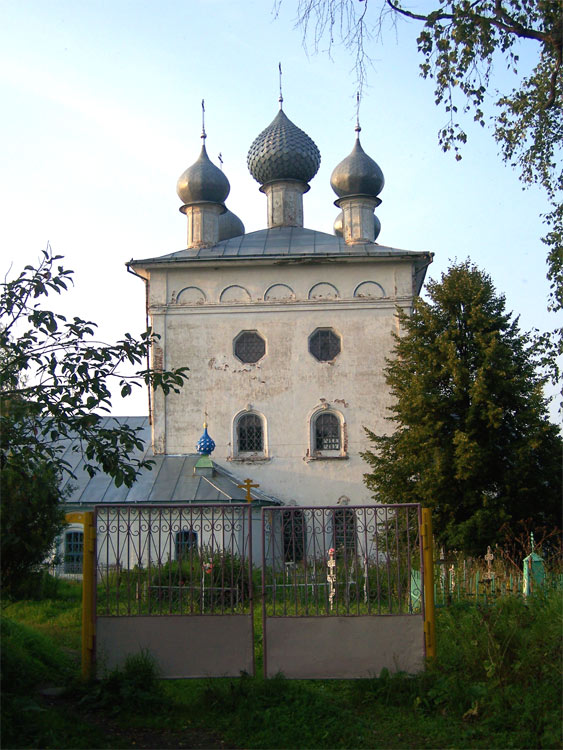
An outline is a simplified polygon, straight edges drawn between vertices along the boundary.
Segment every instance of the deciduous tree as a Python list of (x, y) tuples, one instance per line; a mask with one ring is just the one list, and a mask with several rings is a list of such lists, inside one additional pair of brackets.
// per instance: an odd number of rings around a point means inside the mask
[(433, 509), (434, 529), (440, 544), (479, 555), (498, 539), (502, 524), (515, 524), (531, 517), (538, 526), (558, 526), (560, 521), (562, 440), (556, 427), (548, 419), (543, 389), (544, 379), (538, 372), (538, 358), (531, 337), (519, 331), (518, 322), (505, 309), (504, 297), (497, 295), (489, 277), (468, 262), (452, 266), (440, 280), (427, 283), (429, 302), (417, 299), (411, 316), (398, 310), (402, 333), (396, 337), (393, 359), (388, 362), (386, 378), (395, 401), (389, 418), (396, 430), (390, 435), (377, 435), (368, 430), (375, 449), (363, 454), (372, 470), (364, 477), (376, 500), (387, 503), (418, 502)]
[(44, 559), (63, 522), (57, 488), (63, 472), (72, 474), (71, 465), (61, 457), (71, 438), (85, 460), (85, 469), (91, 476), (100, 470), (110, 475), (117, 485), (132, 485), (140, 471), (151, 467), (151, 462), (138, 457), (144, 447), (137, 429), (117, 420), (108, 424), (105, 418), (110, 409), (112, 384), (119, 388), (122, 396), (130, 395), (132, 388), (145, 384), (169, 392), (181, 389), (187, 374), (186, 366), (169, 372), (147, 367), (148, 355), (155, 336), (148, 330), (137, 339), (128, 334), (112, 345), (95, 339), (96, 324), (77, 317), (70, 319), (44, 308), (47, 295), (63, 293), (71, 282), (73, 272), (56, 263), (61, 259), (46, 250), (37, 266), (28, 266), (16, 277), (0, 284), (0, 472), (2, 511), (2, 567), (9, 583)]

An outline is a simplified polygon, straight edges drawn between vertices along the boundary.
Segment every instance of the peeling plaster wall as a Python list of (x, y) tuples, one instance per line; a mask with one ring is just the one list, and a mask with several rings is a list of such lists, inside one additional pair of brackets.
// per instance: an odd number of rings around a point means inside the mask
[[(358, 454), (368, 447), (363, 426), (381, 432), (390, 430), (385, 418), (390, 399), (382, 370), (393, 346), (391, 333), (396, 330), (395, 305), (409, 309), (412, 303), (412, 261), (372, 259), (368, 261), (265, 265), (228, 264), (151, 270), (150, 313), (164, 353), (164, 367), (190, 366), (189, 381), (179, 395), (159, 396), (154, 403), (154, 443), (156, 452), (191, 453), (201, 432), (205, 412), (216, 448), (212, 458), (242, 478), (249, 476), (265, 490), (287, 502), (316, 505), (333, 504), (344, 494), (353, 505), (372, 502), (362, 480), (366, 465)], [(324, 407), (339, 414), (343, 420), (346, 457), (311, 458), (311, 416)], [(266, 421), (266, 455), (253, 460), (238, 460), (233, 447), (233, 419), (246, 408), (263, 415)], [(331, 362), (318, 362), (308, 351), (308, 338), (316, 328), (333, 328), (341, 337), (341, 353)], [(257, 330), (266, 341), (266, 355), (256, 364), (242, 363), (234, 355), (233, 340), (243, 330)], [(274, 284), (284, 284), (294, 292), (289, 298), (263, 301), (266, 291)], [(354, 291), (365, 281), (376, 283), (367, 287), (383, 297), (354, 297)], [(333, 296), (309, 298), (310, 290), (318, 283)], [(188, 295), (189, 302), (182, 303), (182, 289), (197, 287), (205, 295)], [(237, 291), (223, 292), (230, 288), (243, 287), (239, 297), (248, 301), (236, 303)]]

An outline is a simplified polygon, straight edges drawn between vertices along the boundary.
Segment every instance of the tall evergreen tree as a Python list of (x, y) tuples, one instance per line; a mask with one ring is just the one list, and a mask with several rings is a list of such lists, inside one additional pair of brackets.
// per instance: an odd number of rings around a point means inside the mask
[(372, 471), (364, 479), (378, 501), (388, 503), (418, 502), (433, 509), (434, 528), (439, 544), (477, 554), (497, 540), (500, 527), (507, 522), (516, 525), (519, 520), (531, 517), (536, 525), (560, 525), (562, 439), (555, 425), (549, 422), (543, 389), (544, 379), (538, 371), (538, 359), (530, 337), (520, 332), (517, 319), (505, 311), (505, 299), (496, 292), (489, 276), (467, 262), (453, 265), (441, 279), (427, 284), (428, 302), (418, 298), (411, 316), (398, 310), (402, 334), (395, 337), (394, 359), (388, 361), (385, 377), (395, 400), (389, 419), (396, 427), (392, 435), (377, 435), (367, 430), (375, 449), (363, 454)]

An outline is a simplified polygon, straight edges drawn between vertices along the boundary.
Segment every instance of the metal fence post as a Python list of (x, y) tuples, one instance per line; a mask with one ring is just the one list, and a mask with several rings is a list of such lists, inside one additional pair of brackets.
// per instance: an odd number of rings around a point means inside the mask
[(65, 519), (68, 523), (83, 523), (83, 553), (82, 576), (82, 633), (81, 656), (81, 672), (83, 680), (88, 680), (91, 675), (93, 661), (94, 643), (94, 610), (93, 612), (95, 565), (94, 559), (95, 551), (95, 535), (94, 512), (75, 512), (66, 514)]
[(435, 625), (434, 577), (433, 547), (432, 534), (432, 524), (431, 509), (427, 508), (422, 508), (422, 534), (424, 569), (424, 591), (425, 611), (424, 628), (426, 651), (427, 658), (434, 658), (436, 654)]

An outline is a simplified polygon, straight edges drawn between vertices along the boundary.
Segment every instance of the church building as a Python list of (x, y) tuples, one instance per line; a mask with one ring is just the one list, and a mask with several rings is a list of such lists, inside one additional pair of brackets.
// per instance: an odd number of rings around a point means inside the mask
[[(392, 428), (386, 419), (392, 401), (383, 373), (398, 331), (397, 307), (409, 311), (422, 286), (432, 253), (400, 250), (376, 243), (381, 226), (375, 213), (384, 184), (383, 171), (361, 146), (359, 123), (351, 152), (333, 169), (331, 183), (339, 210), (332, 235), (304, 227), (304, 197), (320, 165), (320, 153), (313, 140), (289, 119), (281, 107), (272, 122), (252, 141), (247, 158), (248, 168), (265, 196), (266, 228), (246, 234), (241, 220), (225, 207), (230, 188), (226, 175), (207, 157), (205, 128), (200, 156), (178, 179), (177, 190), (187, 222), (187, 248), (158, 257), (132, 260), (126, 266), (146, 284), (147, 315), (158, 338), (152, 349), (153, 369), (189, 366), (189, 378), (179, 393), (151, 392), (149, 417), (121, 417), (139, 431), (145, 442), (143, 458), (153, 461), (152, 470), (143, 470), (132, 488), (117, 487), (103, 471), (92, 477), (85, 471), (80, 450), (70, 441), (63, 456), (75, 474), (65, 489), (67, 511), (84, 511), (124, 504), (131, 509), (169, 508), (166, 546), (157, 554), (179, 560), (184, 549), (209, 543), (206, 518), (228, 505), (251, 501), (253, 523), (260, 524), (261, 508), (275, 505), (332, 507), (334, 542), (353, 538), (353, 514), (336, 508), (374, 504), (362, 478), (367, 467), (360, 454), (369, 448), (365, 427), (380, 434)], [(58, 544), (63, 574), (81, 573), (83, 532), (80, 523), (68, 526)], [(297, 520), (294, 512), (289, 540), (284, 527), (284, 560), (297, 558)], [(105, 567), (120, 563), (119, 542), (114, 539)], [(199, 508), (200, 520), (184, 522), (181, 507)], [(145, 543), (134, 564), (147, 564)]]
[(312, 139), (289, 119), (281, 107), (272, 122), (252, 141), (247, 158), (248, 168), (265, 196), (266, 229), (245, 234), (242, 222), (225, 205), (230, 188), (226, 175), (207, 156), (204, 129), (201, 155), (178, 179), (177, 190), (187, 222), (187, 249), (157, 257), (132, 260), (127, 267), (145, 281), (150, 325), (160, 338), (153, 351), (153, 368), (190, 367), (189, 379), (179, 394), (151, 394), (152, 447), (156, 457), (192, 454), (204, 420), (215, 443), (213, 464), (241, 480), (249, 476), (269, 496), (291, 505), (361, 505), (373, 502), (362, 480), (365, 466), (360, 454), (369, 447), (364, 427), (380, 433), (391, 429), (386, 419), (391, 401), (384, 375), (385, 361), (393, 349), (393, 333), (398, 333), (396, 307), (409, 310), (422, 285), (432, 253), (400, 250), (376, 244), (381, 225), (375, 213), (385, 181), (379, 165), (362, 149), (359, 124), (353, 149), (332, 171), (331, 183), (339, 210), (332, 235), (304, 227), (304, 198), (320, 165), (321, 154)]

